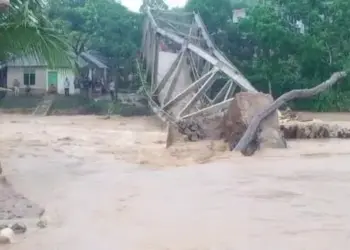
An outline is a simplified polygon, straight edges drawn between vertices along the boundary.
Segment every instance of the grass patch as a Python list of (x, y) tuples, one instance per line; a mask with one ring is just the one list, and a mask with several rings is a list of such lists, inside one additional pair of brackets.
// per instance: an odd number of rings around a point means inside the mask
[(148, 106), (139, 106), (131, 104), (127, 104), (118, 102), (113, 104), (108, 101), (99, 101), (90, 107), (90, 108), (96, 112), (103, 111), (104, 113), (102, 114), (107, 114), (110, 109), (110, 114), (113, 115), (118, 115), (126, 117), (137, 116), (148, 116), (152, 115), (152, 113)]
[(83, 96), (79, 95), (67, 96), (56, 95), (52, 108), (52, 110), (51, 114), (54, 115), (66, 115), (91, 114), (102, 115), (103, 113), (107, 113), (108, 109), (106, 105), (100, 104)]
[(117, 114), (125, 117), (138, 116), (149, 116), (153, 114), (149, 107), (147, 106), (139, 106), (127, 104), (117, 104), (119, 108), (118, 112)]
[(143, 107), (138, 106), (130, 104), (122, 104), (118, 102), (113, 104), (108, 100), (100, 100), (98, 101), (90, 100), (85, 97), (78, 95), (73, 96), (57, 96), (53, 105), (51, 115), (65, 115), (72, 114), (70, 115), (78, 114), (89, 115), (87, 114), (100, 115), (107, 115), (110, 109), (112, 115), (119, 115), (128, 117), (131, 116), (145, 116), (152, 115), (151, 110), (147, 106)]
[[(108, 100), (100, 100), (98, 101), (90, 100), (81, 95), (77, 95), (67, 96), (57, 95), (54, 100), (50, 114), (53, 115), (107, 115), (109, 110), (111, 110), (111, 115), (119, 115), (127, 117), (136, 116), (147, 116), (152, 115), (152, 112), (147, 105), (142, 106), (131, 104), (123, 104), (119, 102), (113, 104)], [(33, 112), (44, 96), (41, 95), (25, 96), (18, 96), (20, 97), (12, 96), (6, 96), (0, 100), (0, 108), (4, 111), (9, 110), (7, 111), (22, 113), (28, 113)]]
[(21, 96), (15, 97), (17, 96), (11, 96), (7, 95), (2, 99), (0, 101), (0, 108), (3, 109), (34, 109), (42, 99), (42, 96)]
[(54, 100), (52, 108), (58, 110), (68, 110), (77, 108), (88, 105), (90, 102), (90, 100), (89, 100), (84, 97), (80, 95), (76, 95), (68, 96), (57, 95)]

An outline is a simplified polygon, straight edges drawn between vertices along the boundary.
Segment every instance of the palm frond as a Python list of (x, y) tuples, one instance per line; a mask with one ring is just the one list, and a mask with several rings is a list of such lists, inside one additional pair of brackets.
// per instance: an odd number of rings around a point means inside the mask
[(0, 60), (5, 60), (12, 56), (20, 57), (23, 56), (30, 56), (35, 58), (39, 61), (45, 61), (50, 67), (65, 66), (74, 67), (74, 59), (71, 55), (70, 47), (65, 38), (55, 30), (51, 24), (44, 15), (40, 15), (40, 10), (42, 7), (42, 0), (12, 0), (10, 10), (6, 13), (0, 15)]

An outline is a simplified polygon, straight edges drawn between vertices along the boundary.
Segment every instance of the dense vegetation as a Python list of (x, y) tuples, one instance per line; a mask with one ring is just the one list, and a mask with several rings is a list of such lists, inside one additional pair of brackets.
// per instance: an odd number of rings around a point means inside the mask
[(71, 43), (75, 54), (79, 54), (86, 50), (90, 50), (97, 51), (107, 59), (109, 66), (114, 67), (125, 66), (129, 61), (129, 59), (135, 55), (140, 46), (142, 33), (142, 15), (131, 12), (125, 7), (114, 0), (49, 0), (48, 17), (53, 21), (57, 28), (66, 33)]
[[(258, 89), (267, 92), (270, 84), (274, 97), (278, 96), (285, 92), (295, 88), (304, 88), (313, 86), (328, 78), (332, 72), (347, 68), (349, 59), (350, 47), (350, 32), (348, 28), (350, 23), (350, 0), (267, 0), (263, 1), (253, 0), (248, 1), (222, 0), (189, 0), (186, 9), (200, 12), (210, 32), (214, 37), (221, 50), (237, 65)], [(296, 108), (322, 111), (337, 110), (350, 110), (350, 82), (347, 78), (345, 83), (337, 86), (325, 93), (312, 99), (298, 101), (293, 104)], [(229, 21), (232, 17), (232, 9), (246, 7), (248, 17), (235, 24)], [(304, 25), (304, 30), (297, 27), (301, 21)]]
[(71, 55), (69, 52), (69, 45), (65, 40), (54, 28), (45, 14), (45, 8), (42, 0), (10, 0), (11, 6), (6, 10), (2, 9), (0, 12), (0, 62), (15, 56), (28, 55), (38, 58), (40, 60), (46, 60), (50, 65), (59, 64), (66, 64), (71, 62)]
[[(27, 56), (31, 56), (38, 59), (40, 61), (46, 61), (50, 66), (59, 65), (73, 65), (73, 58), (70, 49), (69, 43), (57, 31), (48, 20), (45, 11), (44, 3), (40, 0), (10, 0), (11, 5), (7, 8), (0, 8), (0, 66), (5, 61), (16, 57)], [(0, 87), (6, 86), (6, 72), (0, 67)], [(0, 100), (5, 96), (6, 92), (0, 90)]]
[[(275, 97), (291, 89), (310, 87), (323, 81), (333, 72), (347, 68), (349, 59), (350, 49), (350, 1), (346, 0), (226, 0), (189, 0), (184, 9), (199, 12), (203, 18), (217, 45), (226, 55), (247, 77), (257, 89), (268, 93), (270, 89)], [(130, 12), (116, 0), (47, 0), (44, 5), (40, 0), (11, 0), (12, 8), (8, 11), (0, 14), (1, 19), (0, 32), (0, 61), (22, 53), (44, 58), (55, 64), (68, 59), (70, 52), (77, 54), (87, 50), (97, 51), (107, 59), (109, 66), (116, 68), (120, 66), (129, 67), (140, 46), (142, 31), (142, 14)], [(324, 111), (350, 109), (350, 82), (348, 78), (344, 84), (336, 86), (327, 92), (312, 99), (293, 102), (294, 108)], [(245, 7), (249, 16), (238, 23), (232, 23), (232, 9)], [(298, 28), (297, 23), (306, 25), (304, 29)]]

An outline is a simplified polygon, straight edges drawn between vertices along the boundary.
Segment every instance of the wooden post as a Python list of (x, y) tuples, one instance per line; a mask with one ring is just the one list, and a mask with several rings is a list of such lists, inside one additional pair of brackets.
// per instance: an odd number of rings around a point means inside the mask
[(166, 148), (169, 148), (174, 142), (174, 133), (173, 129), (174, 129), (172, 124), (169, 122), (167, 122), (167, 131), (166, 144)]
[(153, 48), (153, 61), (152, 65), (153, 65), (152, 75), (151, 90), (154, 90), (156, 87), (158, 83), (158, 72), (159, 54), (159, 35), (157, 34), (155, 34)]

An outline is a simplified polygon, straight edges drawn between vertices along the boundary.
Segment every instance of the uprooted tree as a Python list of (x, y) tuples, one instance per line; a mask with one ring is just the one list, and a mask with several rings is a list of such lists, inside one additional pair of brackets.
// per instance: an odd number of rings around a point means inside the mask
[(305, 98), (313, 96), (319, 94), (324, 91), (328, 89), (337, 82), (341, 79), (347, 76), (348, 72), (346, 71), (341, 71), (332, 74), (332, 75), (329, 79), (314, 87), (309, 89), (296, 89), (288, 92), (282, 95), (271, 104), (269, 105), (260, 112), (254, 115), (242, 137), (240, 139), (236, 146), (235, 144), (234, 150), (239, 151), (244, 155), (252, 155), (257, 150), (259, 142), (258, 138), (259, 128), (262, 121), (266, 119), (270, 115), (287, 102), (297, 98)]

